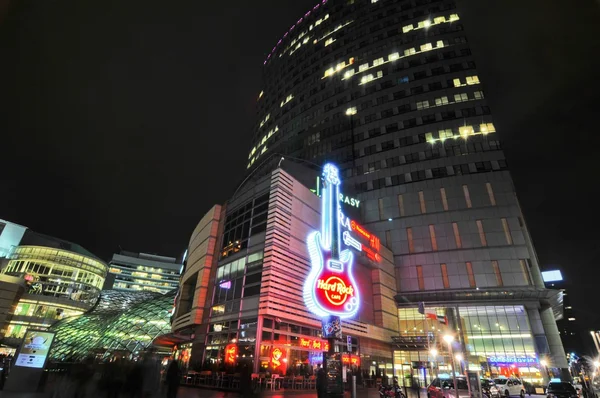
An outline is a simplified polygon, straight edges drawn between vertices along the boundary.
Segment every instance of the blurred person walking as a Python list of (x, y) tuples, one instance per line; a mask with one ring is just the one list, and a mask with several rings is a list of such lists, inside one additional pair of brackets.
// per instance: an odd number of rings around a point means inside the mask
[(174, 358), (169, 365), (166, 376), (167, 392), (167, 398), (176, 398), (180, 382), (180, 373), (179, 366), (176, 360)]

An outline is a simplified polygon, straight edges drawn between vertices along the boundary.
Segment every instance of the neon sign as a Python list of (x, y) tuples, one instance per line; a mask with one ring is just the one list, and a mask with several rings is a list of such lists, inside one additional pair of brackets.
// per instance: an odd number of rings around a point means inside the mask
[(238, 349), (237, 345), (233, 344), (230, 344), (226, 346), (225, 351), (225, 362), (229, 364), (235, 364), (238, 353)]
[(348, 354), (342, 354), (342, 363), (346, 365), (353, 365), (360, 366), (360, 357), (356, 355)]
[(307, 238), (307, 245), (312, 267), (304, 286), (303, 294), (305, 303), (309, 310), (320, 317), (331, 315), (347, 318), (355, 316), (359, 308), (359, 291), (353, 275), (352, 268), (354, 255), (348, 247), (341, 251), (340, 217), (339, 192), (340, 181), (338, 168), (331, 164), (325, 164), (323, 171), (323, 184), (322, 193), (321, 230), (311, 232)]
[[(338, 195), (338, 199), (340, 202), (356, 208), (360, 207), (361, 200), (351, 197), (340, 192)], [(318, 175), (317, 178), (316, 188), (311, 190), (311, 191), (320, 197), (321, 195), (321, 179)]]
[(490, 363), (505, 364), (510, 364), (514, 363), (521, 364), (536, 364), (538, 360), (534, 357), (518, 356), (492, 356), (488, 358)]
[[(340, 211), (339, 218), (341, 226), (347, 229), (343, 234), (344, 243), (348, 246), (355, 248), (356, 250), (364, 252), (367, 258), (377, 262), (381, 261), (381, 257), (378, 253), (381, 247), (380, 240), (377, 236), (369, 232), (361, 225), (347, 217)], [(360, 242), (352, 237), (351, 232), (356, 232), (357, 235), (363, 238), (367, 241), (367, 245), (364, 245)]]
[(286, 368), (285, 367), (285, 351), (278, 347), (274, 347), (271, 352), (271, 366), (273, 370), (277, 370)]
[(311, 339), (300, 338), (300, 347), (308, 348), (311, 349), (315, 350), (328, 351), (329, 349), (329, 343), (325, 341), (321, 340)]
[(219, 286), (222, 289), (230, 289), (232, 285), (231, 281), (224, 281), (220, 283)]

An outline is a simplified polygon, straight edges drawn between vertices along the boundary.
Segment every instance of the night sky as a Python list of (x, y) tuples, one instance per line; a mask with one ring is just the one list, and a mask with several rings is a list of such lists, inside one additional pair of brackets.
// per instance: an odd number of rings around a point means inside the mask
[[(180, 257), (197, 222), (213, 204), (223, 202), (232, 194), (244, 173), (257, 95), (260, 91), (263, 59), (282, 35), (301, 15), (315, 4), (315, 0), (194, 1), (118, 0), (13, 0), (2, 22), (2, 11), (9, 1), (0, 0), (0, 142), (3, 170), (0, 176), (0, 218), (19, 223), (36, 231), (76, 242), (107, 260), (120, 246), (125, 249)], [(600, 59), (600, 3), (596, 0), (561, 1), (555, 0), (462, 0), (468, 6), (463, 19), (496, 126), (504, 142), (508, 161), (541, 265), (559, 265), (572, 287), (570, 291), (578, 319), (587, 327), (600, 328), (600, 316), (593, 305), (600, 280), (600, 220), (597, 203), (600, 196), (598, 104)]]

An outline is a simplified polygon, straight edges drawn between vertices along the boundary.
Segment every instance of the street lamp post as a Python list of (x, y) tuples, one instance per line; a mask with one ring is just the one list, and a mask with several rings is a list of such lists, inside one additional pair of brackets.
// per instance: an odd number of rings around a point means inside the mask
[(453, 340), (454, 342), (454, 337), (448, 334), (443, 336), (444, 341), (448, 344), (449, 356), (451, 366), (453, 381), (455, 392), (456, 395), (457, 393), (457, 387), (455, 367), (454, 360), (452, 345)]
[(455, 357), (458, 362), (459, 366), (459, 371), (462, 375), (463, 373), (463, 356), (460, 354), (456, 354)]

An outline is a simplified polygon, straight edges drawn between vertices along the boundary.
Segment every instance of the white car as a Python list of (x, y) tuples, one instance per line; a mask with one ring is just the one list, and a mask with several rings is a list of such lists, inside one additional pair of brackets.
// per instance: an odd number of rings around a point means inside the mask
[(524, 386), (520, 380), (516, 378), (495, 378), (494, 381), (500, 393), (506, 397), (515, 396), (525, 397), (526, 392)]

